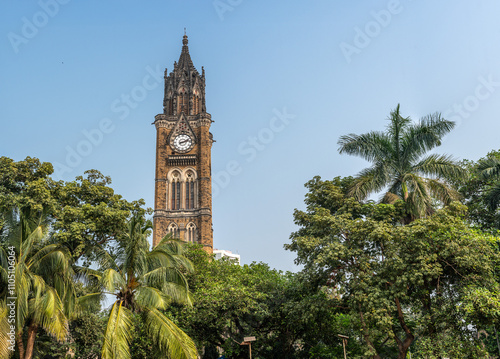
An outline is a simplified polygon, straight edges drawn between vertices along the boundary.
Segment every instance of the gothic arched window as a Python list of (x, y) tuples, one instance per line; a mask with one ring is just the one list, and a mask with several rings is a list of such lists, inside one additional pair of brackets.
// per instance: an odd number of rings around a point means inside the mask
[(186, 227), (186, 241), (192, 243), (193, 243), (197, 242), (196, 225), (192, 222), (190, 222)]
[(171, 208), (172, 210), (176, 210), (180, 209), (181, 199), (181, 184), (180, 173), (176, 171), (172, 174), (171, 187)]
[(189, 170), (186, 174), (185, 185), (185, 208), (188, 209), (194, 209), (195, 207), (195, 176), (193, 172)]
[(171, 235), (173, 239), (174, 238), (180, 238), (180, 232), (177, 224), (172, 222), (168, 227), (167, 233)]
[(178, 111), (179, 113), (183, 112), (186, 114), (188, 114), (188, 110), (189, 104), (187, 91), (184, 87), (179, 90), (179, 96), (178, 94), (179, 100), (179, 106)]

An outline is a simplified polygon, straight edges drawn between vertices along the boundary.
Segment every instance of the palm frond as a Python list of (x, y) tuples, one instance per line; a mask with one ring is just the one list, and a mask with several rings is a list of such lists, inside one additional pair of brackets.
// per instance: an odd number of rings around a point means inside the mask
[(408, 191), (408, 197), (404, 199), (409, 209), (409, 213), (416, 218), (423, 217), (428, 214), (432, 212), (432, 204), (427, 185), (424, 179), (413, 173), (407, 173), (403, 178), (403, 182), (406, 186)]
[(496, 210), (500, 203), (500, 182), (498, 183), (497, 183), (489, 189), (486, 193), (485, 201), (491, 210)]
[(157, 345), (159, 350), (167, 356), (171, 358), (182, 359), (195, 359), (198, 357), (196, 347), (192, 339), (162, 313), (156, 309), (146, 310), (145, 321), (146, 326), (154, 341)]
[(123, 288), (126, 286), (126, 282), (124, 276), (123, 278), (122, 274), (111, 268), (105, 270), (102, 274), (101, 281), (102, 286), (108, 291), (113, 292), (118, 288)]
[(391, 148), (395, 155), (395, 157), (399, 158), (401, 151), (401, 139), (405, 132), (407, 128), (411, 123), (410, 117), (405, 118), (401, 116), (400, 111), (400, 105), (398, 104), (396, 108), (390, 114), (388, 119), (389, 123), (387, 127), (387, 133), (391, 143)]
[(81, 280), (85, 282), (90, 280), (92, 278), (99, 280), (102, 278), (102, 273), (101, 271), (86, 267), (74, 266), (75, 273), (75, 277), (77, 280)]
[(421, 161), (413, 166), (413, 171), (421, 174), (427, 176), (432, 176), (437, 178), (441, 178), (452, 181), (458, 179), (465, 178), (468, 172), (460, 166), (451, 156), (445, 155), (432, 154), (420, 160)]
[(15, 287), (17, 297), (16, 304), (16, 332), (20, 332), (24, 325), (29, 314), (28, 299), (33, 287), (35, 287), (35, 292), (40, 292), (45, 289), (45, 284), (43, 280), (38, 278), (34, 275), (33, 281), (29, 273), (25, 269), (24, 263), (17, 263), (15, 270), (15, 276), (16, 280)]
[(377, 192), (381, 191), (387, 184), (389, 180), (389, 172), (385, 163), (376, 163), (375, 165), (369, 168), (362, 170), (357, 176), (353, 182), (352, 186), (348, 193), (349, 195), (353, 196), (358, 200), (363, 200), (367, 198), (370, 193)]
[(338, 151), (342, 154), (355, 155), (365, 159), (366, 160), (371, 162), (376, 161), (382, 161), (393, 155), (393, 150), (390, 139), (387, 135), (381, 132), (377, 132), (373, 131), (366, 134), (358, 135), (352, 134), (341, 136), (338, 142), (339, 147)]
[(174, 301), (178, 303), (191, 305), (191, 302), (188, 283), (187, 279), (181, 271), (177, 268), (159, 267), (147, 273), (143, 278), (145, 282), (150, 286), (160, 290)]
[(169, 300), (162, 291), (156, 288), (144, 286), (140, 286), (136, 291), (135, 296), (135, 301), (140, 307), (144, 308), (148, 308), (165, 309), (169, 303)]
[(60, 272), (66, 274), (70, 267), (71, 255), (66, 247), (63, 247), (56, 244), (50, 244), (40, 249), (30, 258), (26, 260), (27, 267), (31, 271), (43, 273)]
[(496, 210), (500, 203), (500, 159), (496, 158), (487, 158), (480, 160), (477, 169), (479, 172), (479, 176), (482, 180), (487, 181), (492, 181), (494, 182), (491, 188), (488, 189), (485, 195), (485, 201), (490, 210)]
[(460, 194), (455, 190), (451, 188), (442, 182), (438, 180), (434, 179), (427, 179), (427, 183), (429, 190), (432, 194), (434, 198), (438, 199), (440, 201), (445, 205), (449, 204), (453, 201), (458, 201), (460, 198)]
[(186, 243), (176, 239), (172, 239), (168, 237), (165, 237), (147, 255), (148, 265), (149, 268), (156, 268), (160, 266), (164, 267), (175, 268), (179, 267), (184, 269), (189, 273), (193, 272), (194, 268), (192, 262), (186, 257), (184, 255), (186, 251)]
[(191, 293), (187, 285), (185, 285), (178, 283), (170, 282), (166, 282), (162, 289), (163, 293), (170, 298), (175, 302), (179, 304), (183, 304), (185, 305), (192, 306), (193, 302), (193, 298)]
[(105, 297), (103, 293), (102, 292), (99, 292), (95, 293), (91, 293), (77, 298), (77, 305), (76, 307), (77, 309), (74, 314), (77, 317), (82, 314), (86, 312), (87, 312), (93, 308), (98, 307)]
[(104, 338), (103, 345), (101, 353), (102, 359), (126, 359), (131, 358), (129, 347), (132, 337), (132, 330), (133, 326), (131, 318), (131, 312), (123, 306), (121, 301), (118, 301), (113, 304), (109, 317)]
[[(42, 226), (37, 226), (33, 231), (29, 232), (25, 238), (22, 238), (22, 242), (20, 254), (20, 261), (27, 261), (28, 257), (31, 253), (32, 248), (34, 247), (33, 244), (41, 241), (45, 234)], [(23, 232), (29, 231), (29, 226), (28, 228), (26, 224), (26, 228), (23, 228)]]
[[(0, 283), (4, 283), (6, 289), (7, 286), (8, 280), (8, 255), (5, 249), (1, 246), (0, 247)], [(4, 290), (0, 290), (0, 295), (3, 291)]]
[(454, 128), (455, 124), (454, 122), (443, 119), (439, 113), (434, 113), (421, 118), (419, 123), (408, 127), (407, 131), (403, 138), (403, 158), (408, 161), (413, 161), (428, 151), (436, 147), (441, 145), (441, 140), (444, 135), (448, 133)]
[(120, 269), (114, 258), (111, 256), (109, 252), (104, 249), (100, 246), (96, 246), (92, 248), (92, 253), (96, 259), (97, 263), (101, 269), (104, 268), (104, 269), (111, 268), (115, 269), (116, 271), (120, 272)]
[(12, 351), (8, 348), (13, 346), (10, 341), (8, 334), (10, 331), (10, 325), (8, 322), (8, 309), (4, 301), (0, 301), (0, 359), (7, 359), (12, 355)]
[(500, 179), (500, 159), (494, 158), (487, 158), (480, 161), (479, 160), (478, 169), (479, 173), (480, 171), (480, 176), (483, 180)]
[(47, 286), (45, 293), (39, 298), (33, 299), (34, 310), (33, 312), (35, 321), (41, 325), (47, 333), (51, 335), (59, 341), (63, 341), (67, 336), (69, 331), (67, 318), (64, 314), (64, 305), (55, 289)]

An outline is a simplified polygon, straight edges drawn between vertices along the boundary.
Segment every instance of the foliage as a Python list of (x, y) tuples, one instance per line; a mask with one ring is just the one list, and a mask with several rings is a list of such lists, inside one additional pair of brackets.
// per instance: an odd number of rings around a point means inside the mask
[[(313, 276), (326, 278), (331, 293), (349, 308), (349, 313), (358, 320), (366, 350), (364, 355), (376, 358), (395, 356), (404, 359), (411, 344), (418, 345), (422, 354), (455, 357), (481, 357), (484, 353), (474, 334), (477, 330), (498, 321), (500, 313), (500, 293), (494, 274), (500, 256), (494, 250), (498, 239), (483, 234), (468, 227), (463, 220), (465, 207), (455, 203), (427, 218), (417, 220), (406, 226), (400, 224), (401, 217), (405, 215), (406, 204), (400, 201), (393, 204), (362, 204), (346, 196), (341, 184), (346, 182), (338, 178), (333, 181), (323, 181), (318, 176), (306, 185), (311, 191), (306, 198), (307, 212), (295, 211), (294, 218), (300, 229), (291, 236), (292, 242), (285, 248), (297, 252), (296, 263), (305, 265), (305, 270)], [(446, 345), (455, 341), (455, 346)]]
[(458, 200), (458, 193), (446, 183), (464, 175), (460, 166), (454, 162), (450, 156), (433, 154), (424, 156), (427, 152), (440, 145), (442, 137), (453, 129), (454, 122), (446, 120), (436, 113), (422, 118), (418, 124), (412, 124), (410, 117), (401, 117), (399, 104), (389, 117), (389, 123), (385, 132), (374, 131), (360, 135), (350, 134), (339, 138), (339, 152), (359, 156), (372, 163), (371, 167), (361, 171), (354, 181), (349, 193), (359, 200), (364, 200), (372, 193), (377, 193), (386, 189), (381, 202), (393, 204), (398, 200), (404, 200), (407, 216), (405, 222), (428, 215), (434, 212), (433, 199), (438, 199), (441, 203), (448, 204), (454, 200)]
[(94, 302), (101, 299), (103, 293), (116, 296), (116, 300), (111, 307), (107, 322), (101, 354), (103, 359), (112, 358), (131, 358), (130, 345), (134, 338), (134, 314), (139, 315), (147, 334), (163, 356), (188, 359), (197, 357), (196, 348), (191, 339), (162, 312), (173, 302), (191, 305), (191, 299), (184, 273), (192, 269), (191, 262), (184, 257), (184, 244), (167, 236), (155, 247), (150, 251), (147, 239), (151, 225), (150, 221), (144, 222), (142, 217), (133, 217), (129, 222), (127, 240), (120, 243), (115, 257), (103, 250), (98, 251), (97, 256), (100, 266), (99, 271), (81, 267), (82, 272), (95, 278), (101, 287), (101, 291), (81, 297), (81, 302)]
[[(71, 265), (71, 257), (66, 248), (51, 242), (51, 238), (47, 234), (47, 223), (44, 214), (39, 214), (27, 207), (22, 212), (14, 211), (5, 214), (9, 217), (2, 233), (4, 237), (3, 245), (0, 249), (0, 297), (4, 306), (7, 302), (7, 297), (16, 297), (15, 304), (16, 313), (15, 320), (16, 342), (20, 357), (30, 359), (32, 355), (37, 332), (40, 328), (59, 341), (64, 341), (68, 334), (68, 319), (76, 304)], [(13, 252), (15, 253), (14, 273), (15, 279), (14, 291), (8, 288), (7, 281), (9, 270), (8, 256)], [(24, 335), (28, 336), (24, 343)]]
[(459, 190), (463, 198), (464, 203), (468, 206), (469, 220), (480, 229), (493, 233), (500, 229), (500, 212), (496, 206), (491, 202), (489, 194), (495, 193), (494, 189), (498, 187), (500, 183), (500, 178), (493, 175), (487, 176), (484, 175), (484, 165), (488, 166), (500, 161), (500, 151), (490, 151), (487, 155), (476, 162), (468, 160), (461, 161), (461, 165), (468, 173), (467, 178), (456, 182), (455, 185)]
[(195, 272), (189, 276), (189, 281), (193, 295), (193, 307), (173, 307), (171, 311), (178, 321), (201, 347), (208, 346), (224, 348), (226, 355), (234, 355), (240, 352), (239, 343), (243, 341), (243, 337), (253, 335), (250, 323), (257, 323), (260, 317), (265, 314), (265, 308), (262, 303), (266, 295), (263, 287), (258, 285), (268, 278), (254, 275), (255, 271), (266, 272), (266, 268), (247, 267), (242, 268), (231, 261), (224, 259), (217, 261), (211, 260), (210, 256), (203, 251), (200, 246), (194, 245), (188, 254), (194, 264)]
[(194, 263), (195, 272), (189, 276), (194, 299), (193, 307), (172, 307), (168, 310), (197, 343), (200, 350), (204, 348), (204, 358), (219, 358), (213, 350), (217, 347), (222, 348), (226, 357), (231, 358), (248, 357), (248, 347), (239, 345), (245, 336), (254, 336), (258, 339), (252, 345), (253, 357), (264, 358), (309, 358), (312, 354), (316, 358), (338, 357), (342, 349), (341, 342), (335, 333), (340, 332), (350, 334), (356, 332), (349, 316), (339, 312), (338, 303), (330, 297), (326, 291), (321, 290), (321, 285), (312, 278), (300, 274), (284, 273), (271, 269), (268, 265), (261, 263), (240, 266), (229, 260), (212, 260), (199, 246), (193, 245), (188, 255)]
[(488, 158), (480, 160), (478, 168), (479, 172), (480, 178), (487, 181), (492, 181), (494, 182), (485, 194), (485, 201), (489, 209), (493, 211), (497, 209), (500, 204), (500, 158), (490, 155)]
[(65, 245), (70, 251), (75, 261), (81, 257), (93, 260), (93, 248), (98, 245), (111, 249), (110, 244), (125, 239), (127, 220), (134, 214), (143, 215), (152, 211), (141, 208), (144, 204), (143, 200), (129, 202), (125, 200), (110, 187), (111, 179), (94, 170), (85, 171), (85, 176), (79, 176), (73, 182), (54, 181), (51, 177), (53, 166), (47, 162), (41, 162), (35, 158), (28, 157), (22, 161), (16, 162), (6, 157), (0, 157), (0, 212), (9, 211), (13, 208), (28, 209), (35, 211), (44, 211), (47, 215), (53, 237), (61, 244)]

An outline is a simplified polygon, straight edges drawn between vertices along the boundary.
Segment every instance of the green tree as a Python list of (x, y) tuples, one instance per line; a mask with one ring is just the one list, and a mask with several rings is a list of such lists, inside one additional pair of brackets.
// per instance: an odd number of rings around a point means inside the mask
[(486, 158), (479, 161), (478, 169), (481, 179), (494, 182), (485, 194), (485, 200), (490, 210), (495, 211), (498, 207), (500, 203), (500, 158), (491, 155)]
[[(42, 330), (38, 333), (34, 351), (34, 358), (53, 359), (65, 358), (71, 351), (74, 355), (75, 359), (82, 359), (99, 358), (101, 353), (102, 345), (107, 318), (104, 311), (100, 311), (100, 306), (96, 305), (85, 311), (78, 311), (77, 315), (71, 317), (69, 323), (69, 332), (66, 342), (57, 342), (49, 335)], [(83, 287), (80, 282), (77, 285), (77, 294), (81, 295), (87, 288)], [(143, 358), (148, 356), (145, 355), (137, 358)]]
[(405, 358), (411, 345), (418, 349), (422, 357), (461, 357), (484, 358), (484, 351), (477, 339), (477, 331), (498, 321), (500, 313), (500, 290), (495, 277), (499, 256), (495, 249), (499, 239), (474, 230), (464, 221), (465, 207), (455, 202), (426, 218), (416, 220), (404, 227), (399, 222), (406, 213), (405, 203), (399, 201), (394, 204), (363, 204), (345, 195), (346, 180), (321, 181), (317, 176), (306, 185), (311, 190), (306, 197), (307, 211), (295, 211), (294, 217), (299, 230), (291, 235), (292, 243), (285, 248), (297, 252), (296, 263), (305, 265), (305, 272), (326, 279), (331, 296), (337, 297), (347, 307), (352, 318), (356, 318), (366, 349), (365, 357), (379, 358), (392, 357)]
[(22, 161), (17, 162), (7, 157), (0, 157), (0, 212), (9, 211), (13, 208), (28, 209), (35, 211), (44, 211), (47, 215), (47, 220), (54, 238), (69, 249), (75, 262), (82, 257), (88, 265), (94, 258), (94, 247), (100, 246), (111, 250), (114, 242), (122, 240), (126, 237), (127, 221), (134, 214), (141, 215), (151, 213), (151, 209), (143, 209), (144, 204), (143, 200), (128, 202), (110, 188), (111, 179), (96, 170), (86, 171), (84, 176), (78, 176), (75, 180), (70, 182), (56, 181), (52, 179), (53, 168), (52, 164), (29, 157)]
[(424, 156), (427, 152), (441, 144), (442, 137), (453, 129), (454, 122), (446, 120), (436, 113), (422, 118), (419, 123), (413, 124), (410, 118), (401, 116), (399, 103), (395, 110), (390, 113), (388, 127), (385, 132), (374, 131), (360, 135), (352, 134), (339, 137), (339, 152), (359, 156), (372, 163), (372, 167), (362, 170), (357, 176), (349, 193), (359, 200), (364, 200), (371, 194), (386, 190), (380, 202), (392, 204), (399, 200), (405, 201), (407, 215), (406, 222), (434, 213), (433, 198), (447, 204), (458, 199), (458, 193), (448, 185), (447, 181), (453, 180), (464, 175), (463, 170), (450, 156), (433, 154)]
[[(259, 283), (265, 282), (275, 273), (270, 273), (263, 267), (256, 269), (254, 265), (241, 267), (230, 260), (213, 260), (211, 256), (202, 250), (200, 245), (193, 245), (187, 254), (193, 262), (195, 271), (189, 275), (190, 287), (193, 293), (193, 306), (171, 307), (171, 313), (197, 343), (199, 348), (211, 348), (220, 347), (224, 349), (226, 355), (233, 357), (244, 350), (248, 350), (246, 346), (242, 349), (238, 343), (242, 342), (244, 336), (254, 335), (253, 326), (260, 322), (266, 311), (264, 302), (268, 292)], [(260, 271), (260, 278), (253, 274), (258, 270)]]
[[(325, 282), (306, 275), (280, 272), (263, 263), (256, 263), (240, 266), (229, 260), (214, 260), (197, 245), (193, 245), (188, 255), (193, 262), (196, 271), (189, 276), (190, 286), (193, 292), (194, 302), (193, 307), (170, 307), (173, 316), (185, 329), (196, 342), (205, 359), (214, 359), (219, 357), (214, 349), (218, 347), (223, 348), (225, 356), (235, 358), (248, 358), (248, 347), (239, 345), (245, 336), (254, 336), (258, 339), (252, 345), (252, 352), (255, 357), (268, 358), (337, 358), (342, 352), (342, 344), (336, 334), (358, 335), (348, 314), (343, 314), (339, 309), (339, 301), (329, 295), (322, 287)], [(353, 353), (361, 346), (351, 343)]]
[[(73, 284), (73, 279), (71, 267), (71, 256), (66, 248), (52, 242), (47, 233), (46, 217), (29, 209), (22, 211), (12, 211), (3, 232), (4, 239), (0, 251), (1, 274), (0, 279), (0, 295), (4, 308), (8, 297), (16, 297), (15, 303), (16, 313), (16, 342), (20, 359), (32, 359), (37, 332), (41, 329), (59, 341), (64, 341), (68, 334), (68, 316), (74, 310), (76, 301)], [(9, 273), (8, 261), (9, 253), (15, 251), (15, 293), (11, 293), (6, 280)]]
[(182, 359), (198, 358), (196, 348), (192, 340), (162, 312), (170, 305), (172, 301), (192, 305), (185, 273), (193, 270), (190, 261), (184, 256), (185, 244), (166, 237), (150, 251), (147, 237), (152, 223), (143, 221), (142, 217), (135, 216), (129, 222), (128, 232), (126, 240), (119, 243), (115, 256), (111, 256), (108, 252), (102, 250), (97, 254), (102, 270), (82, 269), (84, 273), (97, 279), (103, 291), (82, 296), (82, 301), (91, 302), (102, 297), (103, 293), (115, 296), (116, 300), (110, 309), (101, 354), (103, 359), (116, 358), (131, 358), (130, 344), (134, 337), (134, 314), (138, 314), (144, 325), (145, 331), (162, 355)]
[(477, 161), (465, 160), (461, 161), (461, 166), (469, 175), (465, 178), (455, 181), (455, 185), (458, 189), (461, 195), (463, 203), (468, 206), (468, 218), (472, 224), (484, 231), (495, 233), (500, 227), (500, 212), (495, 204), (491, 200), (490, 194), (495, 193), (495, 188), (499, 186), (500, 179), (494, 175), (494, 170), (487, 170), (488, 168), (495, 169), (495, 163), (500, 163), (500, 151), (491, 151), (484, 157)]

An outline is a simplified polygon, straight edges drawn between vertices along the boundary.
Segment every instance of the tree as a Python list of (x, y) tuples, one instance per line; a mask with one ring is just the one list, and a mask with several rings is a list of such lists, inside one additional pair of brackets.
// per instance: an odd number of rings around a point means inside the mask
[[(323, 290), (322, 285), (317, 279), (306, 275), (280, 272), (263, 263), (256, 263), (240, 266), (228, 259), (211, 260), (211, 256), (205, 253), (199, 245), (192, 245), (188, 255), (193, 262), (195, 270), (188, 278), (193, 293), (194, 301), (193, 307), (182, 307), (172, 306), (169, 310), (174, 318), (181, 324), (195, 341), (206, 359), (211, 359), (219, 357), (215, 352), (215, 348), (222, 348), (226, 357), (237, 358), (248, 358), (248, 347), (239, 345), (245, 336), (254, 336), (258, 339), (252, 345), (252, 354), (262, 358), (337, 358), (342, 352), (342, 344), (336, 333), (343, 333), (355, 335), (349, 315), (342, 313), (337, 306), (338, 301)], [(361, 346), (351, 343), (353, 353)]]
[(418, 124), (412, 124), (411, 119), (401, 117), (399, 103), (389, 116), (389, 123), (385, 132), (374, 131), (360, 135), (350, 134), (345, 136), (341, 136), (338, 142), (340, 153), (359, 156), (372, 163), (371, 167), (363, 170), (358, 174), (349, 193), (359, 200), (364, 200), (372, 193), (376, 193), (386, 189), (380, 202), (392, 204), (399, 200), (405, 201), (407, 215), (405, 222), (434, 213), (433, 199), (437, 199), (445, 204), (458, 199), (458, 193), (445, 182), (463, 176), (463, 171), (459, 165), (454, 162), (450, 156), (433, 154), (424, 157), (425, 153), (440, 145), (442, 137), (454, 128), (454, 122), (446, 120), (436, 113), (422, 118)]
[(479, 161), (478, 169), (481, 179), (488, 181), (495, 181), (488, 190), (485, 196), (485, 200), (488, 206), (491, 211), (495, 211), (498, 207), (500, 203), (500, 158), (492, 155), (486, 158)]
[[(15, 318), (16, 345), (21, 359), (32, 359), (35, 341), (38, 330), (42, 329), (54, 338), (60, 341), (64, 341), (68, 333), (68, 318), (76, 303), (71, 266), (71, 256), (66, 248), (51, 242), (51, 238), (47, 234), (47, 223), (44, 215), (26, 208), (20, 212), (15, 210), (7, 214), (11, 216), (4, 227), (3, 234), (4, 238), (0, 251), (1, 274), (0, 279), (0, 294), (3, 309), (8, 304), (7, 297), (16, 297), (15, 304), (16, 313)], [(14, 275), (15, 279), (14, 292), (9, 288), (6, 280), (10, 271), (8, 257), (15, 251)], [(23, 338), (26, 334), (26, 343)]]
[(464, 160), (460, 163), (462, 167), (468, 174), (468, 176), (455, 182), (455, 186), (460, 193), (464, 204), (468, 206), (468, 218), (471, 223), (482, 230), (494, 233), (500, 228), (500, 212), (492, 199), (491, 194), (495, 194), (496, 188), (500, 186), (500, 177), (496, 177), (494, 174), (495, 163), (500, 163), (500, 151), (491, 151), (485, 157), (478, 160), (479, 161)]
[(305, 185), (311, 190), (306, 197), (307, 211), (294, 211), (295, 223), (301, 227), (291, 236), (292, 242), (285, 247), (297, 253), (296, 264), (304, 264), (306, 272), (327, 281), (330, 294), (340, 300), (357, 323), (367, 350), (365, 355), (373, 358), (392, 357), (405, 358), (411, 345), (424, 357), (484, 357), (484, 352), (477, 338), (477, 331), (500, 320), (500, 289), (496, 279), (497, 262), (500, 258), (495, 249), (500, 239), (474, 230), (464, 221), (465, 207), (455, 202), (427, 217), (402, 226), (400, 220), (406, 213), (405, 202), (398, 201), (392, 205), (385, 204), (361, 203), (344, 193), (349, 181), (337, 178), (332, 181), (322, 181), (318, 176)]
[(191, 304), (191, 300), (185, 273), (192, 270), (192, 264), (184, 257), (185, 248), (184, 244), (167, 236), (155, 247), (150, 251), (147, 236), (151, 227), (150, 221), (144, 222), (143, 218), (135, 216), (129, 222), (128, 232), (126, 241), (120, 242), (115, 257), (101, 249), (97, 255), (101, 267), (99, 271), (82, 267), (82, 272), (97, 279), (103, 291), (84, 296), (81, 300), (91, 302), (102, 297), (103, 293), (115, 296), (116, 300), (111, 307), (104, 336), (101, 354), (103, 359), (116, 358), (131, 358), (130, 344), (134, 336), (133, 318), (135, 313), (139, 315), (147, 333), (163, 356), (182, 359), (198, 358), (195, 343), (162, 312), (173, 301), (180, 303)]
[[(107, 320), (105, 311), (102, 311), (98, 302), (97, 304), (88, 308), (84, 311), (80, 310), (70, 317), (68, 334), (66, 342), (57, 342), (49, 335), (42, 330), (38, 333), (34, 350), (34, 358), (55, 359), (66, 358), (70, 352), (73, 354), (75, 359), (94, 359), (100, 357), (105, 328)], [(84, 287), (81, 282), (76, 282), (76, 288), (77, 298), (89, 293), (90, 288)], [(137, 358), (144, 358), (145, 356)]]
[[(173, 307), (169, 310), (176, 319), (186, 330), (197, 343), (199, 347), (207, 350), (218, 347), (223, 348), (225, 354), (231, 357), (235, 356), (243, 350), (238, 343), (242, 342), (244, 336), (254, 335), (253, 326), (260, 322), (266, 311), (264, 302), (268, 292), (261, 283), (268, 283), (269, 277), (275, 274), (258, 265), (254, 265), (241, 267), (230, 260), (213, 260), (212, 256), (203, 251), (200, 245), (192, 245), (187, 254), (194, 264), (195, 271), (189, 274), (189, 281), (193, 296), (193, 306)], [(253, 275), (258, 270), (262, 276)], [(256, 348), (252, 347), (255, 353)]]
[(6, 157), (0, 157), (0, 212), (9, 211), (13, 208), (26, 209), (45, 212), (51, 233), (57, 242), (65, 245), (70, 251), (75, 262), (80, 258), (86, 261), (87, 266), (94, 259), (93, 255), (95, 246), (104, 247), (111, 250), (114, 243), (126, 237), (127, 220), (134, 214), (141, 215), (152, 213), (150, 209), (143, 209), (144, 200), (128, 202), (110, 188), (111, 179), (96, 170), (85, 171), (85, 176), (79, 176), (72, 182), (54, 181), (51, 176), (53, 172), (52, 164), (29, 157), (22, 161), (16, 162)]

